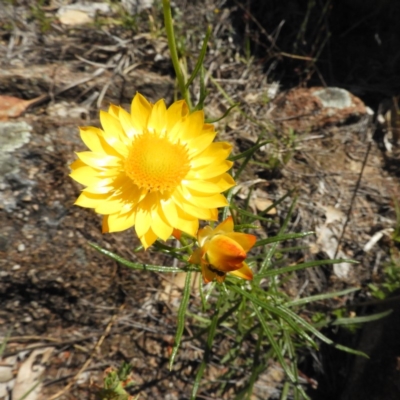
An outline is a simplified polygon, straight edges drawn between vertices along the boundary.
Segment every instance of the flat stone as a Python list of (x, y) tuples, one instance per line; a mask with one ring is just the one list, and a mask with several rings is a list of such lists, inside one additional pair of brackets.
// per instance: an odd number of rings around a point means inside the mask
[(29, 133), (32, 131), (32, 127), (24, 121), (18, 122), (0, 122), (0, 152), (5, 153), (13, 152), (15, 150), (21, 147), (25, 144), (29, 142), (31, 134)]
[(272, 121), (279, 127), (295, 130), (297, 132), (304, 132), (317, 131), (329, 127), (351, 126), (368, 121), (370, 117), (371, 112), (360, 99), (344, 89), (333, 87), (324, 88), (322, 87), (315, 87), (313, 88), (297, 88), (283, 93), (276, 98), (273, 103), (273, 107), (269, 114)]

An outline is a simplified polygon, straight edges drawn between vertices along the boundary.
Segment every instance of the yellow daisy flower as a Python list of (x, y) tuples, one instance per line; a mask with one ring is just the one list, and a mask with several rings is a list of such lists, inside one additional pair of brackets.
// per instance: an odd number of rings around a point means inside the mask
[(215, 279), (220, 283), (224, 282), (227, 272), (245, 280), (253, 280), (253, 274), (250, 268), (245, 261), (248, 252), (254, 245), (256, 241), (256, 236), (244, 233), (234, 232), (234, 223), (232, 217), (229, 217), (222, 222), (213, 230), (209, 225), (198, 231), (198, 243), (200, 247), (194, 251), (189, 260), (190, 263), (201, 265), (203, 279), (205, 283), (211, 282)]
[(92, 127), (84, 127), (80, 129), (81, 138), (91, 151), (77, 153), (78, 159), (71, 166), (73, 179), (86, 186), (75, 203), (81, 207), (94, 208), (97, 213), (105, 215), (103, 221), (103, 232), (112, 232), (121, 231), (134, 226), (137, 234), (146, 249), (158, 239), (167, 240), (174, 231), (179, 230), (195, 237), (198, 229), (198, 220), (217, 220), (218, 214), (217, 208), (227, 206), (227, 200), (221, 193), (233, 186), (235, 182), (227, 172), (233, 164), (227, 160), (233, 146), (226, 142), (213, 142), (216, 135), (213, 125), (204, 123), (204, 111), (196, 111), (190, 114), (185, 100), (175, 102), (167, 109), (162, 99), (153, 105), (138, 93), (132, 101), (130, 114), (120, 107), (111, 104), (108, 112), (100, 111), (100, 121), (103, 129)]

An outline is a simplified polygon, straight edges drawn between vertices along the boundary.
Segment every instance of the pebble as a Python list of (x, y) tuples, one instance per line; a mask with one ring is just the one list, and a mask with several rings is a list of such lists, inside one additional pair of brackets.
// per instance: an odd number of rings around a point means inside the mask
[(22, 243), (18, 245), (18, 250), (19, 252), (23, 252), (26, 248), (26, 246)]

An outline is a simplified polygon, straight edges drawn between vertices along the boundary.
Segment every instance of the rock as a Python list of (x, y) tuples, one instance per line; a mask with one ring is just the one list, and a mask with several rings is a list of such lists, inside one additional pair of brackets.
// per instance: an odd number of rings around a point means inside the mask
[(121, 0), (121, 3), (125, 10), (132, 15), (137, 14), (144, 10), (145, 9), (152, 7), (154, 0)]
[(276, 125), (295, 130), (297, 132), (316, 131), (328, 127), (350, 125), (354, 125), (368, 121), (371, 114), (371, 112), (360, 99), (344, 89), (333, 87), (324, 88), (322, 87), (316, 87), (312, 88), (297, 88), (281, 94), (274, 100), (273, 107), (269, 113), (269, 116)]
[(30, 134), (32, 127), (22, 120), (21, 122), (0, 122), (0, 151), (4, 153), (9, 153), (21, 147), (25, 144), (28, 143), (31, 135)]

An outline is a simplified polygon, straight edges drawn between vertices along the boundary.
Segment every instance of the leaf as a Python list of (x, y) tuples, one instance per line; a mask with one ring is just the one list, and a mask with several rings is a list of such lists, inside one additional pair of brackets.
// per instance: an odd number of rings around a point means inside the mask
[[(18, 372), (14, 388), (13, 389), (12, 400), (35, 400), (42, 398), (40, 393), (41, 389), (41, 376), (45, 369), (44, 365), (49, 359), (54, 350), (55, 349), (51, 347), (41, 349), (37, 349), (33, 351), (25, 362), (21, 366)], [(38, 365), (36, 359), (41, 356), (41, 361)]]
[(189, 271), (186, 276), (182, 298), (181, 304), (178, 311), (178, 322), (177, 329), (175, 337), (174, 345), (172, 351), (169, 362), (169, 368), (171, 372), (171, 370), (177, 353), (179, 348), (184, 329), (185, 323), (185, 316), (189, 301), (190, 293), (191, 272)]
[(370, 315), (357, 317), (341, 318), (339, 318), (332, 323), (332, 325), (349, 325), (362, 323), (366, 323), (384, 318), (385, 317), (392, 313), (392, 310), (388, 310), (386, 311)]
[(30, 100), (26, 100), (11, 96), (6, 96), (0, 95), (0, 120), (7, 120), (10, 118), (16, 118), (22, 115), (30, 106), (40, 102), (45, 99), (48, 95), (43, 95)]
[(174, 267), (161, 266), (131, 262), (121, 257), (116, 254), (104, 249), (97, 245), (89, 242), (89, 245), (95, 249), (99, 252), (120, 263), (132, 269), (148, 271), (157, 272), (181, 273), (187, 271), (187, 269), (176, 268)]

